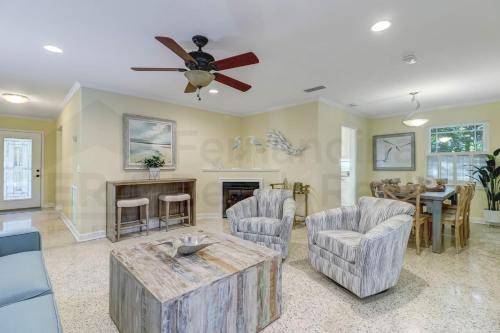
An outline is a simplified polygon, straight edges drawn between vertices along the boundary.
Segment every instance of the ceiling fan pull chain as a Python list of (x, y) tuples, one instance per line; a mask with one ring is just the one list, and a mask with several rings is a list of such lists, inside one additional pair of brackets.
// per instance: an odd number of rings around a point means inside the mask
[(200, 94), (201, 88), (198, 88), (197, 91), (197, 97), (200, 102), (201, 100)]

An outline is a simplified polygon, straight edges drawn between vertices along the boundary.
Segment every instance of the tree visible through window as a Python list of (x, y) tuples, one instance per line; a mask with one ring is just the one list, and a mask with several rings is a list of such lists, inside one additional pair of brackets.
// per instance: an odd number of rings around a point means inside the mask
[(427, 157), (427, 176), (435, 178), (447, 178), (450, 183), (458, 183), (470, 181), (471, 170), (473, 165), (480, 166), (485, 164), (487, 147), (486, 146), (486, 124), (482, 123), (478, 124), (470, 124), (435, 127), (431, 128), (429, 132), (429, 154)]
[(484, 140), (485, 124), (473, 124), (471, 125), (464, 125), (448, 127), (439, 127), (431, 128), (430, 138), (431, 146), (431, 153), (467, 152), (484, 152), (485, 150)]

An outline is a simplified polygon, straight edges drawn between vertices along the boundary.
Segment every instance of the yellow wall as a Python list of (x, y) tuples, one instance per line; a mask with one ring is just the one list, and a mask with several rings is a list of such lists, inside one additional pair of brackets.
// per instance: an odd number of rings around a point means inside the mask
[[(72, 186), (78, 186), (79, 180), (79, 175), (77, 171), (79, 152), (79, 147), (81, 136), (81, 91), (77, 91), (68, 102), (57, 119), (57, 181), (56, 194), (57, 206), (72, 222), (77, 229), (80, 224), (79, 218), (77, 211), (73, 212), (72, 199)], [(77, 196), (76, 201), (79, 201)]]
[[(321, 150), (318, 146), (318, 102), (314, 102), (277, 110), (244, 117), (242, 124), (242, 137), (244, 141), (245, 156), (243, 164), (248, 166), (280, 169), (280, 173), (266, 175), (270, 182), (280, 182), (285, 178), (290, 182), (300, 182), (311, 185), (310, 203), (311, 211), (319, 210), (319, 167)], [(283, 133), (286, 138), (297, 147), (309, 146), (301, 156), (291, 156), (281, 151), (273, 150), (269, 148), (257, 151), (249, 142), (249, 136), (256, 136), (264, 145), (266, 141), (266, 134), (269, 129), (276, 129)]]
[[(58, 202), (67, 216), (72, 214), (70, 203), (72, 184), (78, 187), (78, 210), (74, 225), (80, 233), (86, 233), (105, 230), (105, 182), (111, 180), (148, 178), (147, 171), (123, 171), (122, 114), (127, 113), (169, 119), (177, 121), (177, 169), (173, 171), (162, 171), (162, 177), (193, 177), (198, 179), (197, 204), (198, 213), (220, 214), (220, 177), (253, 178), (263, 178), (264, 184), (279, 182), (286, 178), (291, 182), (303, 182), (311, 185), (310, 213), (340, 206), (340, 187), (341, 125), (357, 129), (357, 197), (369, 194), (368, 182), (373, 179), (399, 177), (406, 181), (425, 173), (426, 127), (415, 129), (417, 144), (417, 172), (372, 172), (371, 136), (375, 135), (411, 131), (401, 124), (401, 116), (379, 119), (368, 119), (354, 115), (322, 101), (303, 104), (269, 112), (242, 117), (204, 111), (172, 104), (86, 88), (82, 88), (71, 100), (59, 117), (56, 125), (62, 129), (58, 133)], [(500, 125), (500, 103), (479, 106), (435, 111), (425, 115), (430, 119), (429, 126), (466, 122), (487, 121), (490, 125), (490, 148), (499, 146), (500, 134), (492, 129)], [(288, 156), (283, 152), (267, 149), (256, 150), (249, 142), (250, 137), (255, 137), (265, 144), (266, 134), (272, 128), (280, 131), (295, 145), (309, 147), (301, 156)], [(202, 168), (221, 164), (225, 167), (238, 167), (277, 168), (279, 172), (260, 173), (256, 172), (233, 173), (223, 172), (202, 172)], [(480, 216), (485, 194), (479, 191), (473, 205), (473, 216)], [(232, 151), (233, 138), (240, 135), (244, 141), (240, 151)]]
[[(489, 125), (489, 150), (492, 151), (500, 146), (500, 102), (494, 103), (467, 107), (443, 109), (425, 113), (425, 117), (429, 119), (428, 125), (417, 128), (409, 128), (403, 125), (401, 116), (388, 118), (372, 119), (369, 122), (369, 133), (370, 137), (374, 135), (408, 132), (416, 132), (416, 172), (410, 172), (378, 171), (373, 171), (373, 166), (371, 161), (367, 172), (370, 180), (399, 177), (403, 182), (410, 181), (416, 176), (425, 176), (426, 170), (426, 157), (428, 150), (428, 146), (427, 135), (429, 127), (435, 126), (466, 123), (487, 122)], [(483, 190), (478, 190), (472, 205), (472, 216), (480, 218), (482, 215), (482, 210), (486, 207), (485, 194)], [(369, 155), (371, 156), (371, 142)]]
[(167, 103), (86, 88), (82, 88), (81, 131), (79, 142), (78, 166), (79, 170), (79, 211), (80, 222), (78, 226), (79, 233), (85, 233), (103, 230), (105, 226), (106, 197), (105, 186), (106, 181), (126, 179), (141, 179), (148, 178), (148, 170), (128, 171), (123, 170), (122, 115), (126, 113), (175, 120), (177, 124), (177, 168), (173, 171), (162, 171), (161, 176), (165, 178), (174, 177), (182, 177), (197, 178), (197, 212), (218, 214), (220, 196), (218, 195), (220, 186), (219, 180), (220, 174), (204, 172), (200, 169), (222, 162), (225, 167), (234, 167), (239, 163), (233, 156), (231, 147), (234, 137), (241, 133), (241, 118), (220, 113), (209, 112)]
[(4, 129), (8, 129), (32, 131), (42, 131), (44, 134), (44, 176), (43, 199), (42, 206), (50, 206), (54, 205), (56, 201), (55, 195), (56, 179), (55, 181), (56, 173), (56, 122), (53, 120), (33, 119), (4, 116), (0, 116), (0, 128)]
[[(220, 214), (220, 177), (253, 178), (262, 178), (265, 185), (282, 181), (285, 177), (291, 182), (300, 181), (311, 185), (310, 208), (309, 213), (338, 206), (340, 202), (340, 129), (343, 124), (358, 129), (358, 180), (359, 194), (366, 194), (367, 184), (365, 173), (368, 140), (366, 135), (368, 120), (347, 113), (322, 102), (315, 102), (245, 117), (238, 117), (195, 109), (167, 103), (86, 88), (82, 88), (73, 97), (58, 118), (58, 204), (68, 217), (74, 216), (74, 225), (80, 233), (96, 232), (105, 229), (105, 183), (111, 180), (148, 178), (147, 170), (123, 171), (122, 116), (126, 113), (177, 120), (177, 169), (173, 171), (162, 171), (162, 177), (197, 177), (197, 213)], [(283, 152), (270, 149), (257, 150), (249, 142), (249, 137), (254, 136), (265, 144), (267, 130), (272, 128), (280, 130), (295, 145), (308, 147), (301, 156), (289, 156)], [(277, 168), (281, 172), (202, 172), (202, 168), (220, 164), (229, 167)], [(77, 211), (72, 215), (71, 190), (72, 184), (78, 187)], [(235, 136), (241, 136), (244, 142), (241, 150), (233, 151), (232, 146)]]
[(339, 207), (341, 203), (340, 189), (341, 189), (340, 167), (341, 151), (341, 127), (344, 126), (356, 129), (357, 144), (356, 161), (356, 183), (357, 189), (356, 197), (358, 197), (369, 194), (366, 166), (369, 162), (369, 146), (370, 138), (368, 134), (368, 119), (344, 111), (327, 103), (319, 102), (319, 109), (318, 126), (319, 141), (323, 148), (323, 156), (321, 166), (321, 173), (322, 177), (321, 182), (323, 190), (322, 195), (323, 208), (330, 208)]
[(249, 163), (259, 167), (268, 167), (280, 169), (280, 174), (274, 175), (277, 182), (285, 178), (291, 182), (302, 182), (311, 186), (309, 213), (340, 206), (340, 167), (339, 163), (341, 156), (341, 126), (347, 126), (357, 129), (358, 144), (357, 165), (357, 172), (358, 196), (367, 193), (366, 161), (368, 141), (367, 130), (368, 120), (348, 113), (323, 102), (319, 101), (254, 115), (243, 118), (242, 127), (243, 137), (256, 136), (265, 143), (266, 134), (269, 129), (278, 129), (293, 144), (297, 146), (308, 146), (303, 154), (298, 156), (290, 156), (283, 152), (268, 149), (258, 152), (247, 144), (247, 152), (244, 163)]

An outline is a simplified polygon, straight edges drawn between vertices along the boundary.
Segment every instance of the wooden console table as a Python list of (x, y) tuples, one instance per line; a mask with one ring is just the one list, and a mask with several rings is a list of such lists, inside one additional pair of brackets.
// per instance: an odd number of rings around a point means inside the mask
[[(158, 197), (160, 194), (183, 193), (191, 194), (191, 220), (192, 225), (196, 225), (196, 179), (189, 178), (185, 179), (173, 179), (147, 180), (134, 180), (112, 181), (107, 181), (106, 214), (106, 235), (112, 242), (116, 242), (116, 235), (115, 231), (116, 223), (116, 204), (117, 200), (137, 197), (145, 197), (149, 199), (149, 214), (150, 218), (158, 218)], [(122, 221), (131, 221), (139, 219), (138, 212), (132, 209), (128, 209), (122, 213)], [(178, 207), (173, 207), (172, 215), (177, 212)]]

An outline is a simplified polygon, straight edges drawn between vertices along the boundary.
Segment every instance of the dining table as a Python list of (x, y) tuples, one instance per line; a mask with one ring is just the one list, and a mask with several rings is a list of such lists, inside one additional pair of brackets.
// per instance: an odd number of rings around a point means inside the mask
[(455, 202), (456, 194), (456, 190), (454, 186), (446, 185), (445, 190), (441, 192), (436, 192), (428, 191), (421, 194), (421, 200), (428, 208), (432, 214), (432, 252), (437, 253), (442, 253), (442, 234), (441, 219), (443, 208), (443, 201), (450, 199)]

